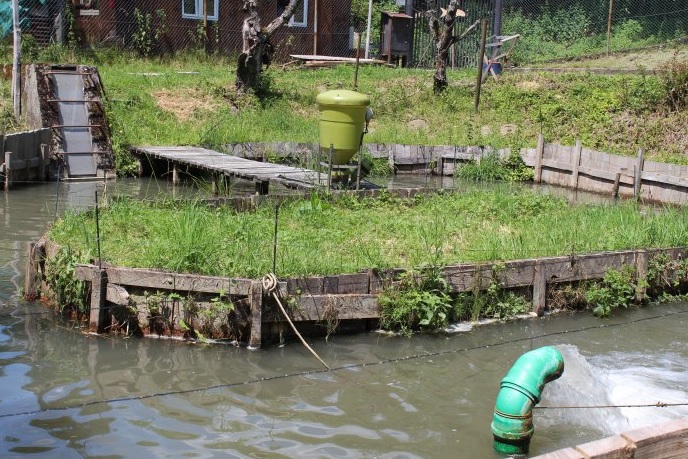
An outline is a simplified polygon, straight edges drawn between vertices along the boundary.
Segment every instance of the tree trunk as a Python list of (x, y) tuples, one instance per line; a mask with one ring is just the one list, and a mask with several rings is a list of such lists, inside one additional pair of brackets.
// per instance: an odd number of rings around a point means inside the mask
[(430, 5), (435, 2), (428, 1), (429, 10), (428, 11), (430, 32), (435, 42), (436, 51), (435, 62), (435, 73), (433, 79), (433, 87), (435, 93), (440, 93), (447, 87), (448, 83), (446, 75), (446, 64), (451, 46), (465, 37), (479, 22), (478, 20), (458, 37), (453, 34), (454, 26), (457, 18), (465, 17), (466, 13), (462, 10), (458, 8), (458, 0), (452, 0), (449, 4), (446, 9), (440, 8), (441, 16), (437, 18), (437, 12), (435, 8)]
[(269, 66), (275, 49), (271, 42), (271, 36), (281, 26), (290, 19), (298, 1), (304, 0), (290, 0), (284, 11), (265, 28), (260, 25), (261, 20), (259, 15), (257, 6), (258, 0), (244, 0), (243, 10), (246, 14), (242, 28), (243, 50), (238, 59), (235, 85), (238, 91), (245, 92), (259, 89), (262, 68)]

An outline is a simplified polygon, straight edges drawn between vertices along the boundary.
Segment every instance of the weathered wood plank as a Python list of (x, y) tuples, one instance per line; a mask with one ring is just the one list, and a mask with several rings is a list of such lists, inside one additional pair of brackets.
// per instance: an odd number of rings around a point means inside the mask
[(376, 295), (362, 294), (354, 294), (350, 295), (309, 295), (296, 298), (297, 305), (293, 311), (293, 322), (304, 321), (319, 321), (335, 319), (374, 319), (379, 318), (379, 309)]
[(676, 186), (684, 188), (688, 188), (688, 179), (686, 178), (666, 175), (657, 173), (654, 173), (643, 171), (640, 176), (642, 181), (646, 181), (655, 182), (663, 184), (667, 184)]
[[(172, 290), (205, 293), (216, 293), (222, 290), (226, 295), (241, 296), (248, 296), (251, 283), (251, 279), (238, 279), (223, 277), (204, 276), (189, 274), (182, 274), (135, 268), (109, 267), (105, 268), (109, 282), (120, 285), (147, 288), (153, 290)], [(76, 265), (75, 270), (77, 277), (83, 280), (90, 280), (88, 272), (90, 265)]]
[(119, 306), (128, 306), (130, 302), (130, 296), (128, 292), (124, 287), (117, 285), (108, 283), (107, 285), (106, 300), (109, 302)]
[(623, 433), (622, 437), (636, 446), (634, 459), (675, 459), (688, 457), (688, 418), (681, 418), (660, 424), (649, 426)]
[(577, 446), (576, 449), (582, 452), (586, 458), (595, 459), (626, 459), (634, 457), (635, 446), (619, 435), (609, 437)]
[(589, 459), (585, 456), (581, 452), (576, 450), (573, 448), (567, 448), (542, 455), (537, 456), (531, 459)]
[(640, 459), (676, 459), (688, 457), (688, 418), (685, 417), (625, 432), (621, 434), (537, 456), (531, 459), (625, 459), (629, 458)]

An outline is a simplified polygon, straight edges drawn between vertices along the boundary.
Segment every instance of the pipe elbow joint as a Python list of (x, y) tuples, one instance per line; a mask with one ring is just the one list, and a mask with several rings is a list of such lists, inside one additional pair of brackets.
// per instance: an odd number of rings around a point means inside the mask
[(506, 454), (527, 454), (530, 440), (534, 432), (532, 413), (532, 408), (539, 403), (545, 384), (560, 377), (564, 369), (564, 363), (563, 358), (558, 350), (550, 346), (546, 346), (525, 353), (517, 360), (502, 380), (499, 393), (496, 400), (493, 421), (491, 427), (494, 437), (494, 448), (499, 452)]

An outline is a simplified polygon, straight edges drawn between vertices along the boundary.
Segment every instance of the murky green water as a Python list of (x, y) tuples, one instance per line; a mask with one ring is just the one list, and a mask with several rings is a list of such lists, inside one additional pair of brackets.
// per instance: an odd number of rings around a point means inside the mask
[[(623, 311), (606, 321), (582, 314), (482, 326), (464, 333), (392, 338), (378, 334), (336, 336), (329, 341), (310, 340), (314, 348), (333, 370), (328, 372), (298, 343), (254, 351), (222, 345), (206, 346), (167, 340), (88, 338), (56, 318), (39, 304), (19, 302), (17, 293), (23, 283), (26, 243), (39, 237), (56, 214), (68, 207), (90, 205), (94, 198), (94, 184), (46, 185), (14, 190), (0, 196), (0, 458), (140, 458), (144, 457), (235, 458), (450, 458), (494, 458), (490, 425), (499, 382), (518, 355), (541, 345), (556, 345), (563, 353), (567, 367), (562, 378), (547, 386), (540, 406), (665, 403), (688, 403), (688, 303)], [(687, 406), (660, 408), (630, 408), (577, 410), (539, 409), (535, 411), (536, 432), (531, 445), (532, 456), (664, 419), (688, 416)], [(170, 191), (153, 182), (119, 181), (105, 192), (147, 196)]]

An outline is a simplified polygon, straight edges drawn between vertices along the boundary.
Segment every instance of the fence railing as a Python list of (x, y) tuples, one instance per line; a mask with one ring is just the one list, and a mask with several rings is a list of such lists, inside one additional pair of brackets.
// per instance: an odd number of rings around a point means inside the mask
[[(204, 11), (202, 1), (156, 0), (73, 0), (69, 2), (48, 0), (19, 0), (21, 29), (25, 45), (40, 49), (56, 44), (76, 44), (96, 47), (113, 46), (133, 50), (143, 55), (163, 55), (189, 49), (230, 56), (241, 51), (243, 16), (240, 2), (207, 1), (208, 8)], [(526, 65), (550, 60), (641, 48), (688, 38), (688, 3), (682, 0), (583, 0), (576, 2), (561, 0), (467, 0), (461, 4), (467, 15), (454, 32), (458, 34), (477, 19), (489, 18), (488, 36), (520, 34), (520, 38), (509, 58), (515, 65)], [(276, 61), (288, 61), (290, 54), (311, 54), (348, 57), (355, 55), (354, 32), (370, 33), (368, 40), (369, 57), (381, 56), (381, 10), (411, 13), (413, 32), (408, 45), (412, 54), (409, 65), (421, 67), (432, 66), (435, 52), (427, 22), (427, 10), (446, 7), (449, 0), (407, 0), (409, 6), (400, 6), (403, 2), (374, 0), (372, 21), (367, 21), (367, 2), (328, 0), (301, 0), (305, 2), (290, 23), (280, 29), (275, 37)], [(454, 67), (473, 67), (477, 64), (480, 34), (476, 31), (455, 45), (449, 64)], [(276, 17), (287, 2), (261, 0), (261, 23), (266, 24)], [(0, 35), (6, 36), (12, 32), (11, 6), (8, 0), (0, 5)]]

